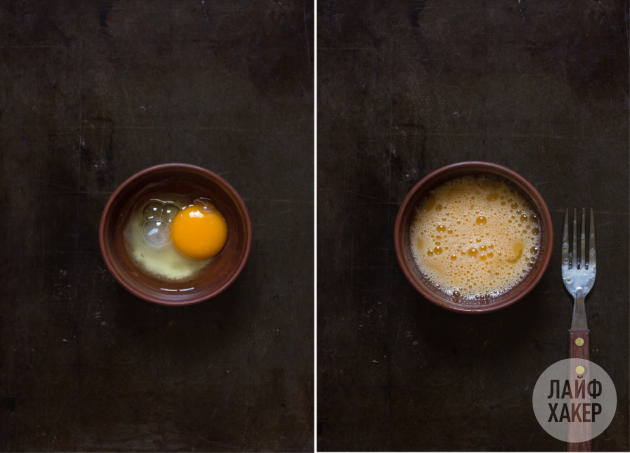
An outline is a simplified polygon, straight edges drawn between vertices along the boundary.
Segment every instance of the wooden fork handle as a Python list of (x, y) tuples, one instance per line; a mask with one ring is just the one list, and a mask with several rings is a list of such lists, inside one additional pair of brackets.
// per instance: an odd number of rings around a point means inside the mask
[(569, 355), (569, 359), (577, 359), (590, 360), (589, 335), (589, 329), (571, 329), (569, 332), (570, 336)]
[[(583, 364), (584, 360), (588, 361), (590, 356), (589, 329), (571, 329), (569, 332), (570, 341), (569, 348), (569, 356), (571, 363), (569, 374), (569, 382), (572, 383), (577, 379), (576, 366)], [(572, 452), (587, 452), (592, 451), (592, 440), (575, 443), (568, 443), (567, 451)], [(576, 431), (572, 430), (578, 430), (583, 433), (591, 430), (590, 424), (586, 423), (576, 427), (569, 425), (569, 440), (576, 435)], [(582, 378), (588, 383), (589, 381), (589, 370), (585, 366), (585, 371)]]

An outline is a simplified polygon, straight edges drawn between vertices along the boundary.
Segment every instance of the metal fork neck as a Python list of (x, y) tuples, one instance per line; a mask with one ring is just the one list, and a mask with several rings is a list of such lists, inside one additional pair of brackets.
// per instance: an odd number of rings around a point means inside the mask
[(587, 321), (585, 309), (585, 297), (584, 292), (582, 288), (578, 288), (574, 297), (574, 306), (572, 322), (571, 329), (573, 330), (582, 329), (587, 330)]

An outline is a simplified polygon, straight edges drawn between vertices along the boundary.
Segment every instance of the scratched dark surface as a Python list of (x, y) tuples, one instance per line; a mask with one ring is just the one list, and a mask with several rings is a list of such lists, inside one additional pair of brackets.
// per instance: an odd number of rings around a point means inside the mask
[[(313, 83), (313, 6), (308, 2), (200, 1), (43, 2), (22, 1), (0, 2), (0, 207), (5, 216), (0, 225), (2, 283), (0, 313), (0, 451), (309, 451), (313, 445)], [(224, 294), (206, 303), (179, 309), (152, 305), (127, 294), (106, 271), (98, 246), (97, 231), (100, 214), (111, 192), (128, 176), (150, 165), (172, 161), (202, 165), (224, 176), (245, 198), (255, 228), (252, 254), (241, 276)]]
[[(598, 230), (598, 277), (587, 304), (593, 359), (612, 376), (620, 401), (612, 425), (593, 442), (596, 450), (628, 450), (628, 59), (624, 1), (448, 1), (387, 2), (326, 0), (318, 3), (318, 259), (318, 448), (322, 450), (564, 450), (566, 445), (546, 434), (536, 421), (530, 402), (534, 385), (544, 368), (567, 356), (572, 300), (561, 284), (559, 236), (565, 206), (594, 206)], [(483, 316), (458, 315), (433, 306), (414, 291), (398, 267), (393, 247), (393, 229), (398, 207), (409, 190), (423, 175), (448, 163), (475, 159), (492, 161), (510, 167), (529, 179), (547, 200), (556, 226), (556, 247), (549, 271), (531, 295), (505, 311)]]

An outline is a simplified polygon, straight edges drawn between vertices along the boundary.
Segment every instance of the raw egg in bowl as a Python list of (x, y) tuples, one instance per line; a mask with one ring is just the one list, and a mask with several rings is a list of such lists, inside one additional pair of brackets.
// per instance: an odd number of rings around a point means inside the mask
[(249, 256), (252, 239), (252, 226), (244, 201), (229, 183), (215, 173), (203, 168), (186, 164), (162, 164), (142, 170), (122, 183), (111, 196), (102, 214), (99, 232), (100, 247), (105, 262), (110, 272), (125, 289), (144, 300), (165, 305), (184, 305), (196, 303), (216, 296), (228, 287), (240, 274)]

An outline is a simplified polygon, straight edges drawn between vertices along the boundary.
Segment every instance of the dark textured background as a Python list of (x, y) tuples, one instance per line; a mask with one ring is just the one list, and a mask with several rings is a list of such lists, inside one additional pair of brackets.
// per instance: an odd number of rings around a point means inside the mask
[[(2, 287), (0, 309), (0, 451), (89, 450), (182, 450), (186, 451), (309, 450), (313, 443), (313, 223), (312, 82), (313, 10), (311, 2), (215, 1), (9, 1), (0, 3), (0, 208), (4, 215), (0, 225)], [(151, 165), (172, 160), (202, 165), (224, 176), (245, 198), (254, 226), (253, 252), (242, 275), (226, 293), (204, 304), (179, 309), (152, 305), (129, 295), (108, 274), (100, 255), (96, 233), (101, 211), (114, 188), (132, 173)]]
[[(618, 412), (610, 428), (593, 442), (597, 450), (628, 450), (628, 132), (628, 65), (626, 7), (622, 1), (403, 1), (327, 0), (318, 3), (319, 148), (318, 181), (319, 332), (318, 447), (323, 450), (561, 450), (566, 446), (545, 433), (535, 419), (530, 399), (536, 379), (547, 366), (567, 356), (572, 300), (561, 284), (559, 234), (566, 206), (594, 206), (598, 231), (598, 275), (595, 289), (587, 300), (593, 360), (606, 369), (615, 382), (619, 399)], [(494, 161), (516, 170), (532, 182), (548, 202), (556, 227), (556, 248), (548, 273), (530, 296), (502, 312), (481, 316), (460, 315), (443, 310), (422, 299), (405, 279), (397, 263), (393, 247), (393, 228), (398, 207), (411, 187), (428, 172), (451, 162), (474, 159)]]

